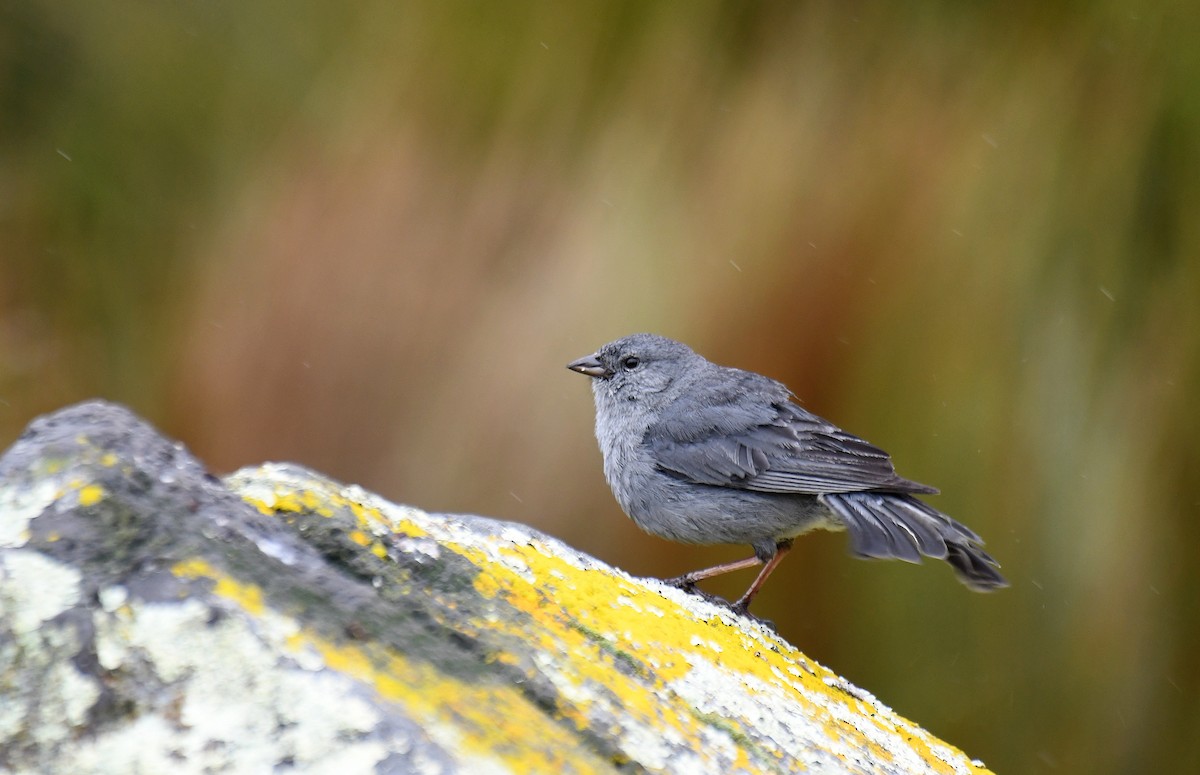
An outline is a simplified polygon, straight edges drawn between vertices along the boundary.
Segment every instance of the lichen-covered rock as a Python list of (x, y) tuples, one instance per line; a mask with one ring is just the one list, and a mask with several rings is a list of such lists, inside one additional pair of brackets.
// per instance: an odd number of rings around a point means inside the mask
[(291, 465), (267, 465), (217, 480), (183, 449), (121, 407), (92, 401), (35, 421), (0, 462), (0, 771), (95, 773), (285, 772), (390, 773), (757, 772), (976, 773), (978, 765), (807, 658), (758, 623), (651, 580), (634, 579), (527, 527), (475, 517), (432, 514), (397, 505)]

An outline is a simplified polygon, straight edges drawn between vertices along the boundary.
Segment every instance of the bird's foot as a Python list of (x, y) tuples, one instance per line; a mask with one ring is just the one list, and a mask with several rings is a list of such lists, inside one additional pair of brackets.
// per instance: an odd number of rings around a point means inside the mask
[(661, 580), (666, 584), (679, 589), (689, 594), (694, 595), (711, 603), (728, 606), (730, 604), (725, 599), (704, 591), (696, 586), (697, 582), (689, 573), (682, 576)]
[(690, 574), (683, 574), (685, 575), (661, 580), (666, 584), (680, 589), (686, 592), (693, 593), (698, 591), (696, 587), (697, 580)]

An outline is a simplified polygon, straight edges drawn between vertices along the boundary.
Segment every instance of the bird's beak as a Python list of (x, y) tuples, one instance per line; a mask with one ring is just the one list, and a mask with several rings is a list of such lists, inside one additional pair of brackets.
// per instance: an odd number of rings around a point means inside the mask
[(601, 363), (595, 354), (578, 359), (568, 364), (567, 368), (573, 371), (595, 378), (606, 377), (611, 376), (611, 372), (605, 367)]

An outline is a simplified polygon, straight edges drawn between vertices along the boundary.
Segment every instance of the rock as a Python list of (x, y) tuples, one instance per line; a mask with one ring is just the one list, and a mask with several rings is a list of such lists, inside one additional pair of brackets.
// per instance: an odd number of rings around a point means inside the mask
[(633, 578), (526, 526), (478, 517), (423, 513), (291, 465), (266, 465), (217, 479), (184, 449), (123, 408), (94, 400), (36, 420), (0, 461), (0, 770), (14, 772), (127, 773), (318, 772), (435, 773), (734, 772), (976, 773), (977, 764), (798, 652), (765, 626), (656, 581)]

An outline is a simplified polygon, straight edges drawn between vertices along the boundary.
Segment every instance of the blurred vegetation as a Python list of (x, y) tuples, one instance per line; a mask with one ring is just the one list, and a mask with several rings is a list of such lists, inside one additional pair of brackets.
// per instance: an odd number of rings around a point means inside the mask
[[(683, 339), (714, 360), (766, 372), (788, 383), (805, 405), (894, 452), (901, 473), (942, 488), (934, 503), (984, 534), (1015, 586), (991, 597), (967, 594), (944, 567), (854, 562), (840, 535), (805, 537), (755, 605), (795, 644), (1000, 772), (1168, 772), (1200, 767), (1200, 569), (1200, 450), (1200, 6), (1186, 3), (580, 3), (50, 2), (0, 2), (0, 437), (6, 445), (34, 415), (95, 394), (127, 403), (187, 443), (217, 471), (268, 459), (295, 460), (430, 510), (470, 511), (529, 522), (638, 574), (670, 576), (746, 549), (676, 547), (638, 533), (608, 495), (592, 437), (590, 393), (562, 364), (621, 334), (650, 329)], [(713, 584), (722, 594), (739, 595), (749, 577)]]

